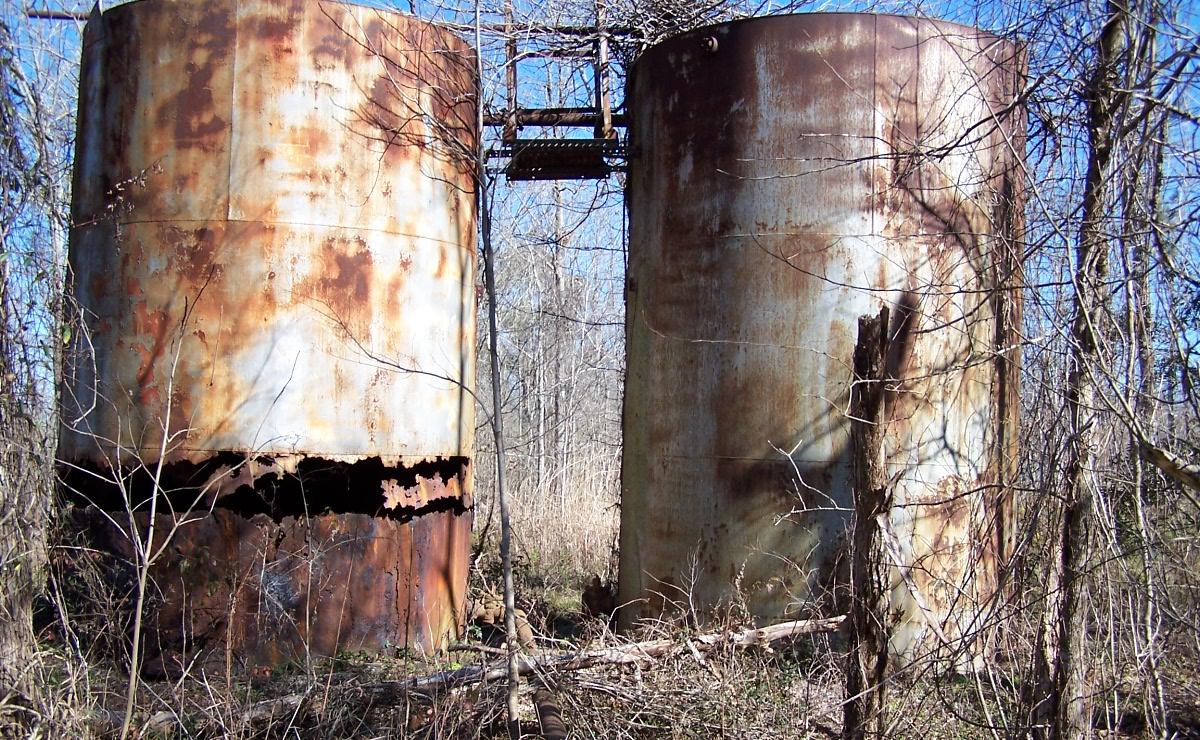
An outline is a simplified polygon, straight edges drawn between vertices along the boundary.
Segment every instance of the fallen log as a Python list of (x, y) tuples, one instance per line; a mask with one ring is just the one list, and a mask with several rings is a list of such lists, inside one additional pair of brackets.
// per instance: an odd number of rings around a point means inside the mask
[[(663, 656), (673, 651), (687, 649), (684, 641), (671, 637), (609, 648), (535, 657), (521, 656), (519, 671), (522, 676), (538, 672), (571, 671), (602, 665), (618, 665), (636, 663)], [(728, 632), (714, 632), (689, 637), (696, 650), (707, 652), (720, 646), (749, 647), (765, 645), (799, 635), (833, 631), (841, 624), (845, 616), (836, 616), (832, 618), (790, 621), (761, 628), (750, 628)], [(446, 687), (498, 680), (506, 677), (507, 666), (470, 666), (399, 681), (384, 681), (379, 685), (394, 690), (433, 690)]]
[[(703, 653), (722, 647), (747, 648), (766, 645), (800, 635), (834, 631), (843, 622), (844, 615), (831, 618), (789, 621), (765, 627), (708, 633), (680, 638), (667, 638), (605, 648), (533, 657), (521, 655), (518, 668), (520, 675), (573, 671), (603, 665), (623, 665), (641, 663), (673, 653), (693, 649)], [(471, 666), (401, 680), (385, 681), (356, 687), (357, 691), (370, 695), (373, 702), (397, 700), (408, 692), (427, 692), (507, 679), (507, 665)], [(297, 714), (309, 695), (305, 693), (260, 701), (249, 707), (244, 716), (258, 720), (278, 717), (280, 713)], [(552, 706), (539, 706), (539, 714), (545, 713), (548, 721), (556, 708)], [(552, 718), (561, 724), (561, 716)]]

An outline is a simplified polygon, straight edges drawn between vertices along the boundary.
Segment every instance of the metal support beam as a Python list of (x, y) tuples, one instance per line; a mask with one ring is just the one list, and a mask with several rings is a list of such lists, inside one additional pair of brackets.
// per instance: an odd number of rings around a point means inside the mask
[(594, 127), (594, 137), (598, 139), (607, 139), (616, 138), (614, 133), (609, 90), (609, 82), (608, 35), (605, 29), (605, 0), (596, 0), (596, 11), (598, 38), (595, 43), (596, 54), (594, 68), (595, 105), (599, 118)]
[[(485, 115), (484, 124), (490, 126), (506, 126), (511, 118), (517, 126), (549, 127), (554, 126), (598, 126), (603, 124), (603, 115), (594, 108), (520, 108), (510, 113)], [(623, 114), (609, 114), (609, 127), (625, 127), (627, 117)]]

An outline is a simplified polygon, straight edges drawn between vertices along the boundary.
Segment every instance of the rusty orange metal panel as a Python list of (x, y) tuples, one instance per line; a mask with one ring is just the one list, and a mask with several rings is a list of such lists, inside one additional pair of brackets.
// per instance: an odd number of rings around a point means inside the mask
[(892, 372), (887, 458), (898, 504), (888, 525), (898, 566), (893, 592), (897, 652), (912, 652), (934, 626), (945, 634), (968, 632), (996, 581), (996, 519), (1001, 510), (1011, 414), (999, 407), (1006, 340), (996, 318), (1009, 315), (1019, 224), (1023, 118), (1016, 104), (1021, 68), (1014, 45), (977, 30), (935, 21), (867, 14), (812, 14), (737, 21), (684, 34), (647, 51), (631, 74), (630, 256), (627, 292), (627, 376), (622, 496), (620, 595), (624, 624), (672, 603), (706, 609), (745, 605), (756, 617), (780, 618), (837, 606), (852, 494), (847, 413), (857, 317), (891, 306)]
[[(214, 2), (140, 1), (109, 10), (87, 24), (84, 41), (70, 256), (74, 295), (82, 323), (69, 359), (60, 449), (76, 499), (116, 506), (112, 488), (154, 484), (137, 471), (155, 469), (167, 500), (194, 508), (228, 508), (277, 520), (325, 511), (402, 519), (371, 525), (406, 532), (430, 508), (470, 521), (473, 435), (475, 214), (473, 168), (476, 87), (474, 51), (454, 33), (411, 17), (342, 3), (295, 0), (218, 0)], [(415, 634), (426, 648), (444, 642), (462, 608), (463, 582), (419, 592), (433, 611), (417, 620), (437, 628), (375, 629), (376, 643), (402, 644)], [(374, 608), (394, 601), (383, 593), (416, 576), (384, 546), (354, 555), (382, 578)], [(429, 529), (428, 548), (455, 548), (455, 562), (463, 560), (468, 537), (443, 538)], [(212, 522), (181, 530), (184, 537), (215, 538)], [(253, 538), (242, 525), (220, 528), (224, 536)], [(126, 500), (149, 495), (117, 490)]]
[[(251, 518), (220, 507), (208, 516), (190, 522), (169, 542), (153, 572), (154, 588), (148, 609), (143, 673), (151, 677), (178, 675), (190, 666), (222, 662), (228, 654), (236, 671), (275, 665), (309, 656), (327, 656), (349, 651), (431, 650), (456, 637), (461, 629), (471, 534), (471, 514), (449, 510), (428, 512), (410, 519), (396, 519), (356, 513), (287, 518), (277, 522), (262, 514)], [(109, 513), (89, 508), (76, 511), (75, 523), (107, 557), (105, 561), (109, 584), (130, 586), (136, 581), (136, 555), (125, 526), (117, 526)], [(157, 516), (158, 531), (168, 531), (176, 523), (170, 516)], [(145, 530), (150, 518), (137, 514), (137, 524)]]

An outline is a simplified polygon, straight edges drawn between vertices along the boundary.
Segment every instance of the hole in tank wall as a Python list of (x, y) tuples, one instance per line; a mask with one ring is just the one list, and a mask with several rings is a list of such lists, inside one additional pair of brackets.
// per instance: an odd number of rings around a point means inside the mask
[(160, 471), (153, 465), (115, 469), (92, 465), (75, 465), (62, 472), (65, 497), (70, 504), (113, 512), (149, 512), (158, 473), (158, 513), (203, 512), (221, 508), (249, 519), (263, 514), (278, 522), (289, 517), (310, 517), (325, 514), (362, 514), (400, 521), (436, 511), (464, 512), (472, 505), (469, 487), (470, 458), (463, 456), (436, 457), (408, 464), (388, 465), (378, 456), (347, 462), (312, 456), (285, 466), (270, 456), (248, 457), (240, 453), (220, 452), (199, 462), (181, 461), (164, 464)]

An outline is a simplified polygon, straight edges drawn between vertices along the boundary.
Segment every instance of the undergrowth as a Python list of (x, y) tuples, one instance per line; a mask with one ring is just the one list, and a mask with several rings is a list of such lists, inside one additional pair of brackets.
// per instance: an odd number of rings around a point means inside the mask
[[(540, 653), (561, 654), (666, 638), (675, 644), (667, 654), (628, 665), (599, 665), (581, 670), (547, 672), (524, 681), (522, 727), (532, 737), (539, 732), (533, 697), (534, 688), (546, 686), (575, 738), (840, 737), (843, 659), (836, 634), (809, 635), (746, 650), (722, 645), (706, 653), (696, 649), (694, 619), (646, 622), (635, 633), (616, 635), (603, 617), (585, 615), (579, 598), (583, 585), (592, 573), (604, 573), (604, 559), (587, 564), (525, 550), (515, 563), (518, 607), (532, 626)], [(407, 681), (450, 671), (503, 665), (503, 634), (493, 621), (470, 621), (461, 640), (445, 653), (431, 657), (400, 650), (384, 655), (355, 652), (231, 676), (197, 667), (172, 681), (142, 681), (138, 690), (131, 736), (147, 738), (330, 738), (335, 737), (506, 738), (504, 681), (447, 684), (434, 689), (413, 689)], [(55, 561), (52, 588), (40, 611), (37, 659), (29, 668), (43, 692), (34, 701), (0, 697), (0, 737), (117, 737), (122, 724), (126, 675), (118, 634), (123, 628), (119, 603), (88, 595), (107, 592), (90, 553), (74, 551)], [(889, 686), (890, 737), (918, 739), (1019, 737), (1020, 656), (1000, 651), (980, 675), (954, 676), (918, 666), (900, 672)], [(1185, 665), (1190, 653), (1170, 663), (1175, 737), (1193, 737), (1200, 694), (1194, 671)], [(468, 614), (481, 613), (474, 605), (498, 600), (500, 573), (493, 546), (482, 543), (471, 575)], [(1116, 714), (1099, 708), (1094, 727), (1100, 736), (1141, 736), (1145, 731), (1132, 686)], [(731, 631), (747, 624), (727, 616), (724, 621), (706, 623), (703, 631)]]

